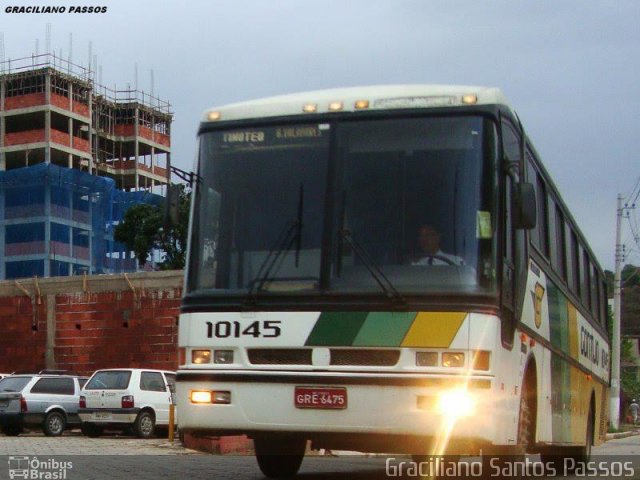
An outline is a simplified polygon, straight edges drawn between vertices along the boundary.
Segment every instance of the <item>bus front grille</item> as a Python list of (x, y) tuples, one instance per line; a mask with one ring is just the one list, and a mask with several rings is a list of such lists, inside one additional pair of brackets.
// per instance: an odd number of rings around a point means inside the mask
[(400, 356), (400, 350), (364, 349), (331, 349), (331, 365), (340, 366), (394, 366), (398, 363)]
[(251, 364), (258, 365), (312, 365), (312, 349), (308, 348), (304, 349), (269, 349), (255, 348), (253, 349), (248, 349), (248, 357)]
[[(330, 366), (364, 366), (387, 367), (394, 366), (398, 363), (400, 356), (400, 351), (391, 349), (354, 349), (332, 348), (330, 351)], [(249, 348), (247, 351), (249, 362), (254, 365), (313, 365), (312, 348)]]

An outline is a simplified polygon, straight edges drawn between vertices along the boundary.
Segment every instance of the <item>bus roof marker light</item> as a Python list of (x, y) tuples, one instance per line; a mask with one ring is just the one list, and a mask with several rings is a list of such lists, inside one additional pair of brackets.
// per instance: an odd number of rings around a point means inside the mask
[(363, 99), (361, 100), (357, 100), (354, 105), (355, 109), (357, 110), (361, 110), (368, 109), (370, 105), (369, 100)]
[(213, 111), (208, 113), (208, 117), (207, 117), (209, 121), (217, 121), (221, 119), (221, 113), (218, 111)]
[(303, 107), (303, 112), (306, 113), (313, 113), (317, 112), (317, 104), (309, 103), (310, 104), (305, 104)]
[(341, 111), (343, 108), (343, 102), (339, 101), (336, 101), (329, 103), (328, 107), (329, 111)]
[(469, 105), (476, 104), (478, 100), (478, 99), (477, 95), (473, 94), (466, 94), (468, 95), (463, 95), (462, 99), (462, 103), (465, 104)]

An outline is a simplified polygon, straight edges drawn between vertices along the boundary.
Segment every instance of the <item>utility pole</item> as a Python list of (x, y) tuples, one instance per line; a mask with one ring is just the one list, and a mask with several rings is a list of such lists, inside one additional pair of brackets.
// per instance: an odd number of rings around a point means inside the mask
[(622, 208), (623, 196), (619, 194), (617, 200), (617, 212), (616, 235), (614, 287), (613, 318), (612, 332), (611, 373), (610, 406), (610, 420), (611, 426), (615, 429), (619, 429), (620, 407), (620, 335), (621, 305), (621, 276), (623, 257), (623, 247), (621, 241), (621, 226), (623, 214), (623, 206)]

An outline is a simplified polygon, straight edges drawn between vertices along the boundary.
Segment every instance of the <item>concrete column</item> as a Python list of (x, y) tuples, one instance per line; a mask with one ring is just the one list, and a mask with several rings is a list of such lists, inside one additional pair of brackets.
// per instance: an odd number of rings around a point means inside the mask
[[(155, 175), (155, 167), (157, 162), (156, 161), (155, 148), (153, 145), (151, 148), (151, 165), (152, 175), (154, 175)], [(152, 176), (151, 183), (151, 192), (155, 186), (155, 178)]]
[[(69, 117), (68, 120), (68, 133), (70, 137), (70, 148), (74, 148), (73, 126), (73, 121), (71, 117)], [(68, 168), (72, 168), (73, 166), (73, 158), (72, 154), (68, 154)]]
[(90, 275), (94, 273), (93, 256), (92, 245), (93, 247), (93, 222), (91, 221), (93, 212), (91, 211), (93, 210), (92, 193), (89, 193), (89, 219), (90, 224), (88, 232), (88, 238), (89, 260), (89, 265), (87, 274)]
[(45, 77), (45, 103), (46, 107), (45, 114), (45, 140), (46, 144), (45, 151), (45, 163), (51, 163), (51, 148), (50, 144), (51, 140), (51, 74), (46, 72)]
[(6, 168), (6, 155), (3, 150), (6, 131), (6, 125), (5, 127), (6, 118), (4, 110), (5, 106), (5, 94), (6, 88), (4, 80), (0, 82), (0, 171), (4, 171)]
[(87, 96), (88, 106), (88, 116), (89, 120), (88, 131), (88, 137), (90, 157), (89, 164), (89, 173), (92, 174), (94, 173), (94, 163), (97, 157), (97, 146), (94, 150), (93, 137), (93, 131), (95, 126), (93, 122), (93, 104), (92, 100), (93, 96), (93, 91), (89, 91)]
[(135, 112), (134, 127), (135, 163), (135, 190), (138, 191), (140, 187), (139, 182), (138, 166), (139, 158), (139, 110), (136, 106)]
[(45, 192), (45, 209), (44, 214), (45, 218), (44, 225), (45, 232), (44, 243), (45, 250), (44, 253), (44, 277), (51, 277), (50, 261), (51, 259), (51, 187), (48, 179), (45, 179), (45, 184), (44, 188)]
[(6, 278), (5, 253), (5, 192), (4, 188), (0, 188), (0, 280), (4, 280)]
[(57, 365), (55, 357), (56, 337), (56, 313), (55, 311), (56, 299), (55, 295), (50, 294), (46, 296), (46, 325), (47, 331), (46, 338), (45, 361), (46, 369), (50, 369), (54, 370), (57, 369)]

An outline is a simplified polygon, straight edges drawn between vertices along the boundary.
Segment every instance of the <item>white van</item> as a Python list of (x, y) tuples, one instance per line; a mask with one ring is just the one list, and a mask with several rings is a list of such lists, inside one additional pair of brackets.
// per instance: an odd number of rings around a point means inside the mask
[(83, 434), (90, 436), (99, 436), (106, 427), (132, 427), (135, 434), (141, 438), (148, 438), (154, 435), (156, 426), (169, 426), (169, 407), (173, 402), (173, 393), (175, 389), (175, 372), (159, 370), (123, 368), (121, 369), (108, 369), (96, 371), (86, 383), (80, 394), (79, 411)]

